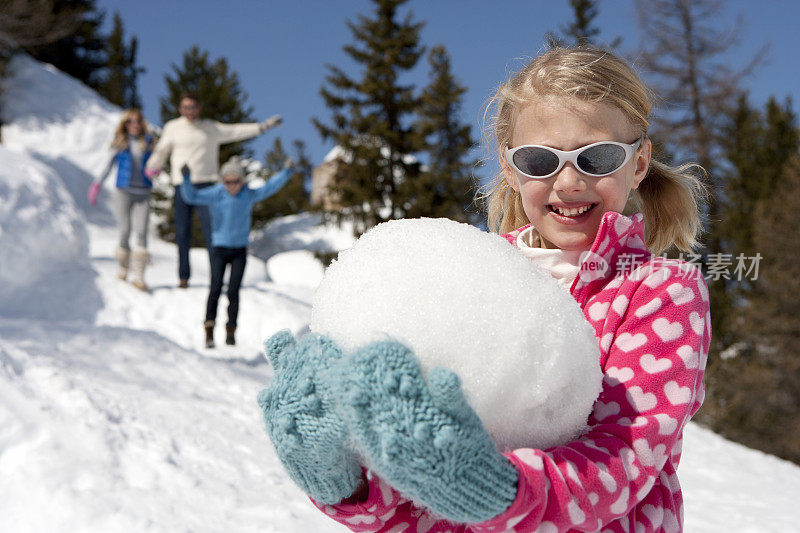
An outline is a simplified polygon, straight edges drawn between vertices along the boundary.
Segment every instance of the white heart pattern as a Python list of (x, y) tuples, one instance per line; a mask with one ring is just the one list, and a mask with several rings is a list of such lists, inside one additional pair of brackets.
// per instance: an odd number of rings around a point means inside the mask
[(662, 306), (662, 302), (661, 298), (657, 297), (652, 300), (646, 304), (639, 307), (634, 313), (636, 317), (641, 318), (648, 316), (658, 310)]
[(643, 240), (637, 235), (633, 235), (632, 237), (628, 239), (628, 246), (635, 249), (642, 250), (647, 250), (646, 246)]
[(633, 407), (639, 412), (644, 412), (653, 409), (657, 404), (657, 396), (653, 393), (645, 393), (638, 385), (630, 388), (626, 391), (626, 395)]
[(598, 321), (604, 319), (607, 315), (610, 304), (609, 302), (602, 303), (600, 302), (596, 302), (590, 306), (588, 310), (590, 318), (594, 321)]
[(613, 338), (613, 333), (608, 333), (602, 336), (600, 343), (600, 347), (603, 352), (607, 352), (611, 345)]
[(683, 326), (678, 322), (670, 322), (667, 318), (661, 317), (653, 321), (652, 326), (653, 331), (655, 332), (662, 341), (667, 342), (679, 338), (683, 333)]
[(702, 335), (705, 325), (703, 317), (695, 311), (691, 311), (689, 318), (689, 322), (692, 329), (697, 335)]
[(620, 368), (612, 367), (607, 369), (605, 375), (606, 380), (612, 385), (616, 385), (621, 383), (625, 383), (634, 377), (634, 372), (631, 368), (625, 367)]
[(531, 467), (537, 470), (544, 470), (544, 463), (542, 457), (534, 450), (530, 448), (522, 448), (514, 450), (513, 454), (526, 464)]
[(625, 352), (628, 352), (644, 345), (647, 341), (647, 336), (643, 333), (638, 333), (634, 335), (627, 332), (624, 332), (618, 336), (615, 342), (616, 346)]
[(673, 302), (677, 305), (682, 305), (692, 301), (695, 296), (694, 291), (690, 287), (686, 287), (681, 284), (676, 282), (668, 286), (667, 290)]
[(678, 423), (677, 419), (673, 418), (665, 413), (659, 413), (655, 415), (655, 417), (659, 424), (659, 434), (667, 436), (674, 434), (677, 429)]
[(645, 505), (642, 509), (642, 511), (650, 522), (651, 530), (657, 530), (661, 526), (663, 522), (664, 510), (662, 507), (658, 507), (651, 505)]
[(629, 221), (626, 217), (622, 216), (617, 216), (614, 222), (614, 228), (618, 236), (622, 235), (629, 229), (630, 225)]
[(647, 286), (654, 289), (666, 281), (671, 275), (670, 269), (662, 268), (652, 274), (645, 279), (643, 283)]
[(643, 369), (650, 374), (656, 374), (668, 370), (673, 365), (669, 358), (664, 358), (658, 359), (652, 354), (647, 353), (640, 358), (640, 364)]
[(688, 403), (691, 400), (692, 392), (690, 388), (685, 386), (681, 386), (674, 380), (665, 384), (664, 391), (667, 398), (673, 405), (680, 405)]
[(676, 352), (683, 361), (687, 369), (696, 369), (699, 365), (699, 356), (697, 352), (689, 345), (684, 345), (679, 347)]
[(697, 284), (699, 292), (703, 301), (708, 303), (709, 299), (709, 293), (707, 285), (704, 280), (703, 276), (699, 276), (697, 280)]
[(622, 491), (619, 497), (610, 507), (610, 511), (615, 514), (620, 514), (624, 513), (628, 506), (630, 491), (628, 487), (625, 487)]
[(622, 316), (626, 310), (628, 306), (629, 302), (628, 298), (624, 295), (620, 295), (616, 297), (611, 305), (612, 309), (620, 316)]
[(620, 413), (620, 407), (618, 403), (614, 402), (605, 403), (600, 401), (596, 401), (594, 408), (593, 413), (596, 419), (599, 421), (603, 420), (608, 417)]

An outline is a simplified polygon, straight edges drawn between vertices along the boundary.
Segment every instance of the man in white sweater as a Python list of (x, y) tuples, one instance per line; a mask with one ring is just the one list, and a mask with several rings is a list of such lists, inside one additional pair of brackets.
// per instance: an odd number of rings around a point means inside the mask
[(146, 165), (145, 173), (151, 177), (158, 175), (169, 157), (171, 172), (170, 181), (175, 188), (174, 201), (176, 235), (179, 257), (179, 287), (187, 288), (190, 275), (189, 252), (191, 240), (191, 223), (193, 210), (197, 209), (207, 247), (210, 251), (211, 223), (207, 206), (192, 206), (184, 202), (180, 190), (183, 179), (180, 169), (185, 165), (189, 167), (192, 184), (199, 189), (212, 185), (218, 180), (219, 145), (241, 141), (254, 137), (281, 123), (281, 117), (276, 115), (260, 123), (225, 124), (212, 120), (200, 118), (201, 105), (196, 95), (186, 93), (181, 96), (179, 108), (180, 117), (167, 122), (163, 128), (162, 135)]

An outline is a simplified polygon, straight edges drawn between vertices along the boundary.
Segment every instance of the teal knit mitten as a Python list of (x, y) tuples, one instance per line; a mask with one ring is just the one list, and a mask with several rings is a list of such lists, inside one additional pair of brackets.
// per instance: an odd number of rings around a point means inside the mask
[(334, 388), (343, 416), (374, 469), (396, 489), (448, 520), (471, 523), (487, 520), (504, 512), (516, 498), (518, 475), (516, 469), (496, 448), (495, 444), (462, 394), (459, 377), (449, 370), (434, 368), (429, 373), (427, 383), (414, 353), (398, 342), (384, 341), (365, 346), (343, 361)]
[(335, 410), (328, 387), (324, 383), (324, 375), (341, 357), (341, 350), (330, 340), (317, 334), (307, 334), (298, 343), (287, 329), (266, 340), (265, 351), (275, 371), (270, 387), (261, 391), (258, 397), (267, 430), (280, 461), (294, 482), (313, 499), (324, 504), (334, 504), (351, 495), (361, 480), (361, 469), (352, 450), (347, 445), (347, 429)]

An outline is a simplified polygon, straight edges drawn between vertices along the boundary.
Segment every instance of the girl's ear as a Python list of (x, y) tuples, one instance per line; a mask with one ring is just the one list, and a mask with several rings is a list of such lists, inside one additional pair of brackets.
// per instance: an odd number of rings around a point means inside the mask
[(652, 150), (652, 145), (651, 140), (646, 136), (641, 147), (634, 156), (635, 165), (635, 171), (632, 185), (632, 189), (636, 189), (646, 176), (650, 165)]
[(519, 184), (515, 172), (508, 163), (505, 157), (505, 148), (501, 147), (498, 151), (498, 159), (500, 162), (504, 178), (508, 185), (515, 191), (519, 192)]

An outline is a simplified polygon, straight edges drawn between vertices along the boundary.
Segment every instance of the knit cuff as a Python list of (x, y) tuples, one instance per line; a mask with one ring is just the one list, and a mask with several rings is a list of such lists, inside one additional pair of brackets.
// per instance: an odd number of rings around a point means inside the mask
[(458, 479), (453, 482), (449, 491), (438, 491), (427, 499), (433, 508), (451, 521), (466, 523), (474, 523), (486, 521), (503, 513), (509, 508), (516, 498), (518, 479), (517, 470), (511, 462), (499, 453), (476, 458), (474, 462), (462, 471)]
[(296, 468), (289, 471), (290, 476), (296, 482), (298, 486), (314, 500), (323, 504), (335, 504), (352, 495), (361, 481), (362, 473), (361, 467), (354, 461), (340, 467), (331, 468), (327, 467), (311, 468)]

